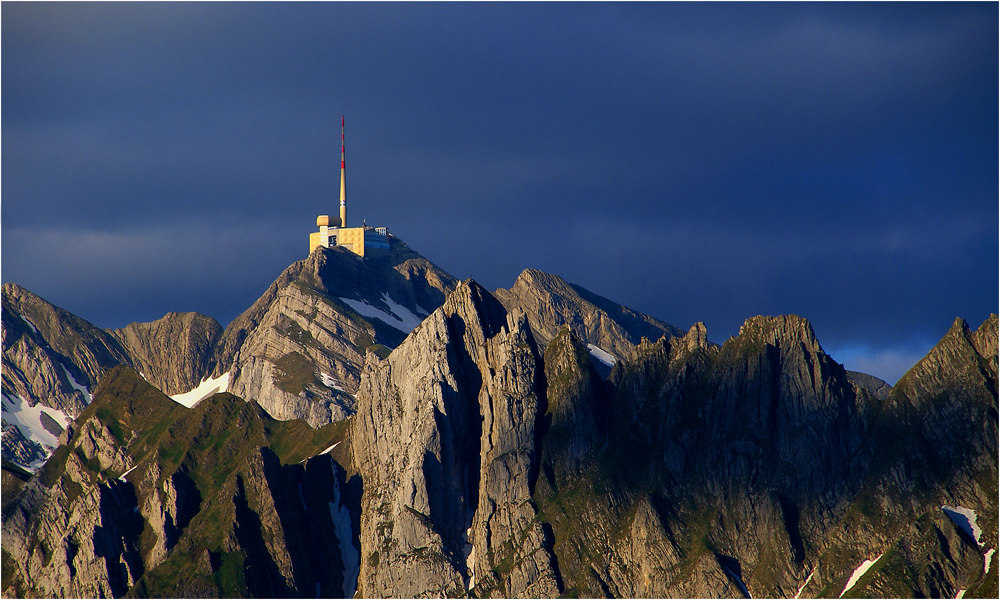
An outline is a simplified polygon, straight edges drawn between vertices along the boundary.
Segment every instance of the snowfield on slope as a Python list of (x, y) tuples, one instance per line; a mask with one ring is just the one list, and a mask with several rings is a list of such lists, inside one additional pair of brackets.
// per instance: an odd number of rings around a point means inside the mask
[(588, 344), (589, 353), (597, 360), (610, 367), (613, 367), (617, 360), (613, 355), (593, 344)]
[[(73, 419), (60, 410), (45, 406), (40, 403), (31, 406), (19, 396), (2, 393), (2, 420), (17, 427), (24, 437), (41, 445), (46, 453), (46, 458), (59, 444), (57, 434), (46, 429), (42, 422), (42, 413), (51, 419), (63, 429), (69, 426)], [(32, 472), (38, 469), (44, 461), (36, 461), (30, 465), (22, 465)]]
[(981, 528), (977, 525), (977, 516), (974, 510), (959, 506), (951, 506), (945, 505), (940, 508), (954, 523), (973, 538), (978, 546), (982, 532)]
[(60, 365), (62, 368), (71, 386), (74, 389), (81, 392), (85, 399), (87, 404), (92, 403), (92, 396), (88, 388), (80, 384), (64, 365)]
[(229, 383), (229, 372), (215, 379), (207, 378), (200, 383), (196, 388), (187, 392), (170, 396), (172, 400), (188, 408), (192, 408), (199, 402), (217, 393), (221, 393), (227, 391)]
[(880, 560), (884, 554), (884, 552), (873, 560), (865, 560), (852, 574), (843, 590), (838, 597), (841, 597), (851, 589), (870, 568)]
[[(418, 315), (389, 298), (387, 294), (383, 293), (382, 298), (392, 312), (388, 312), (365, 302), (341, 297), (340, 300), (349, 306), (356, 312), (366, 317), (375, 318), (398, 330), (408, 334), (422, 322), (424, 317)], [(418, 307), (420, 311), (426, 313), (422, 308)]]
[(355, 396), (339, 385), (339, 381), (332, 376), (324, 372), (320, 372), (320, 378), (323, 385), (328, 388), (334, 390), (341, 392), (350, 396), (353, 398)]

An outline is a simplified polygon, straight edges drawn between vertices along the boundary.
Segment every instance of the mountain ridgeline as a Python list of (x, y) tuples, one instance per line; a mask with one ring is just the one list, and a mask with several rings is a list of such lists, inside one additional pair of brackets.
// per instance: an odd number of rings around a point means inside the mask
[(510, 289), (490, 293), (472, 280), (459, 282), (393, 238), (390, 253), (365, 261), (340, 248), (322, 248), (288, 268), (250, 308), (224, 329), (209, 316), (172, 313), (155, 322), (104, 331), (13, 284), (3, 285), (3, 592), (5, 596), (88, 597), (997, 597), (998, 473), (997, 316), (973, 330), (961, 319), (895, 386), (845, 369), (824, 352), (808, 321), (797, 316), (753, 317), (720, 347), (699, 322), (685, 332), (540, 271), (525, 270)]

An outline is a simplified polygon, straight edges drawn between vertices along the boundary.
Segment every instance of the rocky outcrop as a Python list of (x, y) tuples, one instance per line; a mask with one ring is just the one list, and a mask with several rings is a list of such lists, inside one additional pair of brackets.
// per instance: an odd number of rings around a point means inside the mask
[(189, 409), (173, 402), (133, 372), (120, 367), (106, 373), (92, 403), (62, 436), (63, 445), (27, 483), (6, 468), (3, 536), (4, 594), (15, 596), (302, 596), (306, 595), (425, 596), (830, 597), (996, 595), (996, 581), (984, 573), (997, 563), (997, 471), (996, 318), (972, 332), (960, 319), (936, 347), (885, 398), (870, 394), (824, 353), (807, 321), (798, 317), (755, 317), (721, 347), (708, 342), (705, 326), (697, 323), (685, 336), (640, 342), (606, 382), (598, 375), (582, 340), (567, 326), (550, 341), (542, 360), (527, 320), (470, 281), (462, 284), (385, 359), (367, 351), (355, 418), (314, 430), (301, 421), (273, 421), (257, 403), (221, 393)]
[(4, 514), (3, 533), (5, 568), (12, 564), (17, 564), (17, 574), (13, 574), (13, 591), (17, 596), (36, 595), (51, 597), (110, 597), (123, 595), (142, 574), (142, 564), (138, 557), (138, 543), (143, 523), (134, 513), (135, 496), (128, 484), (100, 476), (100, 465), (122, 463), (126, 460), (107, 440), (112, 435), (99, 424), (88, 422), (82, 433), (81, 444), (66, 448), (60, 471), (34, 477)]
[[(108, 370), (119, 364), (131, 364), (128, 354), (115, 338), (104, 331), (12, 283), (2, 285), (2, 337), (3, 355), (1, 364), (4, 420), (3, 457), (27, 467), (48, 457), (55, 445), (31, 435), (40, 428), (51, 430), (56, 438), (63, 427), (39, 407), (47, 407), (56, 418), (74, 418), (85, 409), (90, 400), (89, 391)], [(32, 407), (36, 413), (46, 414), (42, 422), (16, 424), (7, 421), (11, 411)]]
[[(557, 436), (543, 438), (542, 474), (534, 497), (542, 520), (553, 527), (556, 555), (567, 593), (639, 597), (838, 596), (863, 561), (879, 559), (867, 574), (852, 584), (847, 596), (955, 595), (960, 589), (992, 590), (982, 562), (996, 541), (996, 392), (991, 380), (996, 356), (988, 354), (996, 338), (995, 317), (974, 333), (961, 322), (886, 396), (852, 383), (844, 369), (826, 356), (805, 319), (788, 316), (749, 318), (738, 335), (719, 347), (707, 342), (703, 325), (696, 325), (686, 336), (638, 344), (628, 359), (616, 366), (608, 382), (617, 389), (609, 414), (607, 443), (574, 473), (563, 466), (579, 451)], [(585, 368), (567, 369), (575, 353), (557, 337), (545, 358), (563, 374), (548, 377), (548, 397), (566, 406), (594, 406)], [(941, 511), (941, 505), (960, 506), (977, 514), (985, 541), (978, 545)]]
[[(37, 397), (73, 396), (74, 389), (65, 375), (57, 377), (47, 369), (63, 365), (80, 386), (92, 388), (103, 374), (114, 366), (130, 363), (128, 354), (113, 336), (82, 319), (46, 301), (15, 284), (5, 283), (2, 288), (4, 339), (3, 344), (4, 351), (5, 381), (15, 393), (35, 393)], [(75, 400), (68, 398), (60, 404), (53, 404), (53, 408), (80, 409), (85, 405), (78, 395)], [(33, 364), (44, 370), (38, 371), (30, 369)]]
[[(314, 428), (352, 415), (366, 350), (373, 349), (385, 357), (425, 315), (439, 306), (456, 281), (393, 237), (390, 252), (363, 261), (343, 248), (317, 249), (309, 258), (290, 265), (252, 306), (223, 330), (213, 318), (195, 313), (171, 313), (152, 323), (134, 323), (117, 330), (103, 331), (11, 283), (3, 286), (3, 325), (4, 457), (35, 469), (51, 452), (53, 436), (35, 435), (46, 428), (58, 436), (64, 422), (78, 415), (89, 402), (89, 391), (109, 369), (119, 364), (131, 367), (168, 395), (188, 393), (210, 378), (244, 398), (257, 400), (275, 419), (306, 419)], [(30, 415), (34, 422), (25, 424), (10, 415), (23, 404), (30, 408), (40, 403), (60, 413)]]
[(2, 446), (3, 458), (21, 466), (37, 464), (47, 459), (51, 451), (38, 442), (26, 437), (17, 426), (3, 420), (2, 427)]
[(525, 269), (509, 290), (499, 289), (495, 292), (496, 297), (509, 310), (517, 308), (526, 315), (533, 332), (542, 349), (555, 337), (563, 326), (568, 326), (585, 345), (592, 344), (618, 359), (624, 359), (643, 338), (657, 340), (663, 336), (681, 336), (683, 331), (647, 315), (642, 314), (567, 282), (559, 277), (533, 269)]
[(274, 422), (256, 404), (222, 393), (189, 410), (175, 403), (129, 370), (120, 368), (109, 372), (95, 394), (95, 401), (64, 436), (64, 445), (3, 509), (4, 596), (87, 597), (153, 596), (194, 597), (353, 595), (358, 566), (357, 525), (360, 490), (328, 453), (321, 453), (338, 436), (331, 429), (314, 431), (301, 422)]
[(848, 380), (855, 386), (869, 395), (880, 400), (886, 400), (889, 396), (892, 390), (892, 386), (880, 379), (871, 375), (854, 371), (847, 371)]
[(222, 332), (222, 327), (215, 319), (198, 313), (171, 313), (158, 320), (148, 323), (132, 323), (124, 328), (111, 331), (131, 359), (132, 366), (140, 372), (151, 383), (169, 395), (182, 393), (197, 387), (207, 370), (209, 360), (215, 344)]
[[(37, 450), (8, 415), (34, 415), (42, 435), (61, 444), (34, 477), (6, 461), (3, 467), (3, 593), (7, 596), (373, 596), (872, 597), (997, 597), (997, 316), (973, 331), (959, 318), (937, 346), (892, 388), (872, 377), (846, 371), (823, 351), (808, 321), (797, 316), (753, 317), (723, 346), (711, 343), (701, 322), (684, 334), (542, 272), (526, 271), (501, 302), (470, 280), (460, 285), (395, 240), (391, 253), (364, 262), (342, 249), (320, 249), (288, 269), (255, 304), (223, 332), (207, 316), (170, 314), (160, 321), (104, 332), (15, 286), (4, 285), (4, 453), (29, 463)], [(230, 389), (187, 408), (162, 394), (227, 374)], [(39, 394), (54, 398), (45, 411), (77, 411), (73, 423), (38, 412)], [(619, 360), (609, 372), (592, 359), (596, 353)]]
[(588, 349), (566, 325), (550, 342), (546, 348), (544, 358), (547, 404), (548, 408), (544, 424), (546, 428), (544, 450), (548, 465), (555, 471), (549, 478), (556, 474), (564, 478), (572, 477), (576, 473), (587, 469), (595, 453), (606, 442), (610, 400), (608, 391), (590, 359)]
[[(61, 434), (64, 423), (78, 416), (90, 402), (90, 391), (109, 370), (119, 365), (126, 365), (139, 371), (153, 383), (169, 393), (178, 393), (195, 387), (206, 370), (208, 356), (222, 329), (214, 319), (195, 313), (172, 313), (153, 323), (134, 323), (120, 330), (104, 331), (13, 284), (3, 284), (3, 331), (4, 457), (25, 466), (36, 465), (49, 456), (54, 447), (39, 436), (43, 428), (56, 438)], [(23, 411), (30, 406), (30, 423), (12, 416), (15, 410)], [(37, 404), (54, 409), (39, 411)], [(7, 423), (8, 416), (18, 424)]]
[(247, 334), (230, 367), (230, 391), (242, 397), (255, 400), (274, 417), (282, 420), (302, 418), (315, 427), (345, 418), (354, 413), (355, 397), (360, 380), (360, 368), (366, 350), (376, 344), (377, 334), (372, 324), (353, 316), (342, 303), (313, 289), (297, 284), (292, 284), (279, 291), (256, 327)]
[(530, 500), (537, 473), (536, 418), (545, 411), (540, 360), (525, 316), (509, 312), (487, 292), (470, 280), (462, 284), (384, 361), (369, 353), (352, 430), (354, 461), (365, 486), (361, 527), (362, 565), (358, 591), (364, 596), (422, 596), (465, 595), (512, 597), (547, 597), (559, 594), (559, 582), (549, 541)]
[[(277, 419), (303, 418), (315, 427), (352, 416), (365, 354), (370, 348), (384, 356), (403, 340), (415, 323), (439, 306), (455, 284), (452, 278), (394, 238), (390, 253), (365, 260), (342, 248), (318, 248), (305, 260), (290, 266), (254, 305), (232, 323), (221, 336), (211, 365), (214, 377), (230, 372), (229, 392), (255, 400)], [(409, 323), (397, 318), (396, 312), (411, 318)]]

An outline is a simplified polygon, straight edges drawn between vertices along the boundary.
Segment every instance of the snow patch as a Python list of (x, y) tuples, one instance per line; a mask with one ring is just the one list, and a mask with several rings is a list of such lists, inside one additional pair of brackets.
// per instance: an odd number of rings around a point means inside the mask
[(964, 596), (967, 590), (963, 589), (960, 589), (957, 593), (955, 597), (955, 600), (961, 600)]
[[(17, 427), (25, 438), (40, 444), (46, 452), (46, 459), (59, 444), (58, 435), (48, 430), (42, 425), (41, 416), (43, 412), (65, 430), (73, 420), (63, 411), (46, 406), (40, 403), (30, 406), (21, 396), (4, 394), (2, 405), (2, 420)], [(40, 459), (25, 467), (30, 471), (37, 470), (46, 460)]]
[(395, 302), (384, 292), (382, 298), (389, 308), (389, 312), (362, 301), (345, 298), (339, 298), (359, 314), (366, 317), (375, 318), (392, 327), (407, 334), (423, 321), (423, 317), (415, 314), (405, 307)]
[(19, 315), (23, 322), (24, 321), (37, 337), (44, 339), (44, 338), (40, 333), (38, 329), (23, 315)]
[(353, 598), (356, 590), (358, 577), (360, 572), (360, 558), (358, 549), (352, 544), (354, 539), (350, 512), (347, 508), (341, 505), (341, 497), (335, 468), (331, 461), (331, 468), (334, 472), (334, 501), (328, 503), (331, 516), (335, 529), (335, 534), (340, 547), (343, 566), (343, 598)]
[(119, 481), (126, 482), (126, 476), (137, 468), (138, 465), (134, 466), (123, 473), (118, 477)]
[(201, 401), (215, 394), (227, 391), (229, 383), (229, 378), (230, 374), (228, 372), (215, 379), (207, 378), (200, 383), (198, 387), (187, 392), (170, 396), (172, 400), (188, 408), (192, 408)]
[(338, 380), (326, 373), (320, 372), (321, 380), (322, 383), (325, 387), (342, 392), (346, 394), (352, 395), (343, 388), (338, 385)]
[(332, 451), (335, 447), (341, 443), (339, 440), (318, 455), (326, 454)]
[(984, 575), (988, 575), (991, 568), (991, 560), (995, 550), (991, 548), (985, 553), (984, 558)]
[(597, 360), (608, 366), (614, 366), (617, 360), (613, 355), (593, 344), (588, 344), (589, 353)]
[(731, 570), (725, 565), (720, 562), (720, 566), (737, 584), (744, 596), (750, 600), (751, 596), (741, 577)]
[(959, 506), (951, 506), (945, 505), (940, 508), (956, 525), (971, 536), (978, 545), (980, 543), (981, 529), (977, 524), (977, 516), (974, 510)]
[(814, 575), (818, 567), (817, 565), (812, 571), (809, 575), (806, 580), (803, 584), (799, 589), (793, 599), (794, 600), (798, 600), (803, 590), (807, 587)]
[(858, 582), (858, 581), (872, 566), (879, 561), (884, 554), (884, 552), (873, 560), (865, 560), (852, 574), (843, 590), (838, 597), (841, 597)]
[(72, 388), (82, 393), (88, 405), (92, 402), (92, 396), (89, 389), (79, 383), (64, 365), (60, 364)]
[(36, 472), (40, 468), (47, 462), (47, 458), (41, 458), (43, 459), (38, 459), (32, 462), (28, 465), (21, 465), (28, 471), (32, 473)]

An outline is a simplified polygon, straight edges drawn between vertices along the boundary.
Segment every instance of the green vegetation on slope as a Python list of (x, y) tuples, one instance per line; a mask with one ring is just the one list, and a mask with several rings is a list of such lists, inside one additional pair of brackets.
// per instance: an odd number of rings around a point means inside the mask
[[(73, 510), (74, 501), (84, 493), (83, 487), (66, 474), (67, 460), (73, 455), (90, 473), (90, 484), (101, 486), (123, 474), (102, 469), (100, 456), (86, 454), (80, 441), (89, 420), (97, 422), (111, 434), (108, 441), (119, 451), (124, 451), (135, 469), (126, 476), (135, 489), (139, 507), (152, 495), (158, 495), (162, 504), (167, 483), (179, 490), (177, 503), (189, 502), (185, 510), (179, 507), (168, 556), (141, 576), (129, 595), (151, 597), (203, 596), (240, 597), (251, 595), (244, 572), (251, 565), (234, 541), (235, 514), (233, 500), (240, 492), (237, 479), (261, 476), (248, 465), (260, 459), (262, 452), (271, 454), (278, 465), (295, 465), (348, 438), (348, 423), (343, 421), (314, 430), (303, 421), (278, 421), (271, 418), (256, 404), (227, 393), (217, 394), (188, 409), (168, 398), (127, 367), (119, 367), (108, 374), (95, 393), (93, 402), (74, 424), (74, 434), (68, 445), (60, 446), (38, 474), (45, 486), (62, 485), (66, 510)], [(163, 531), (155, 531), (146, 520), (137, 542), (144, 561), (149, 560), (154, 547), (162, 543)], [(4, 581), (4, 589), (23, 586), (23, 582)], [(349, 455), (340, 447), (335, 457), (344, 462)], [(4, 569), (5, 578), (17, 571)]]

